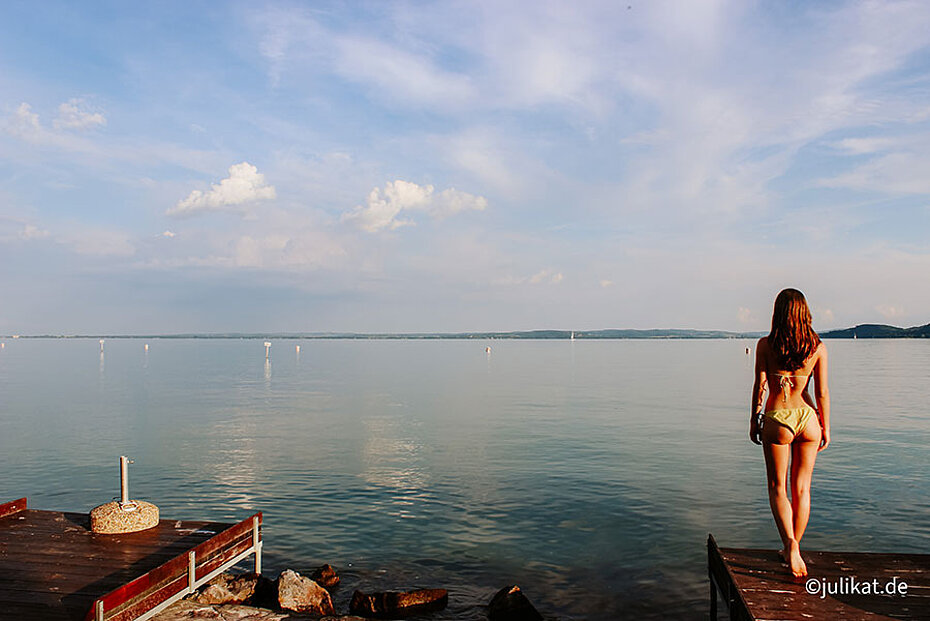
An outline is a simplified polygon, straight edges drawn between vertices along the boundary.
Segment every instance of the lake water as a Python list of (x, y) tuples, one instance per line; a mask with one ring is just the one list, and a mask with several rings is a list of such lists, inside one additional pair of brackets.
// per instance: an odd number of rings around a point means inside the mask
[[(119, 495), (118, 455), (131, 456), (131, 496), (157, 503), (164, 518), (240, 520), (256, 509), (265, 512), (265, 574), (288, 567), (308, 573), (323, 562), (333, 564), (344, 578), (335, 603), (344, 610), (354, 588), (448, 587), (451, 605), (435, 619), (481, 619), (492, 594), (503, 585), (518, 583), (546, 618), (602, 620), (624, 618), (701, 618), (707, 616), (706, 537), (711, 531), (723, 546), (776, 548), (779, 542), (767, 504), (761, 451), (747, 438), (751, 363), (742, 340), (556, 341), (275, 340), (267, 364), (262, 340), (108, 340), (102, 357), (96, 340), (6, 339), (0, 357), (0, 501), (28, 496), (32, 508), (85, 512)], [(804, 544), (811, 549), (930, 553), (930, 484), (926, 475), (930, 427), (925, 404), (930, 342), (914, 340), (829, 341), (834, 444), (819, 456), (813, 484), (813, 513)]]

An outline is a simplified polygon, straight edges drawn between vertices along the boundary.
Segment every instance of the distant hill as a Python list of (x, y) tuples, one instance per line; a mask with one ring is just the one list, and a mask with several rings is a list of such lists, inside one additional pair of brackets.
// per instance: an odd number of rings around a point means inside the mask
[[(715, 330), (675, 329), (602, 329), (580, 331), (560, 330), (503, 331), (499, 332), (421, 333), (216, 333), (160, 334), (138, 335), (23, 335), (22, 338), (147, 339), (331, 339), (385, 340), (490, 339), (546, 340), (647, 339), (757, 339), (768, 332), (735, 332)], [(819, 334), (823, 338), (930, 338), (930, 324), (908, 328), (877, 324), (862, 324), (852, 328), (826, 331)]]
[(856, 327), (829, 331), (819, 334), (823, 338), (930, 338), (930, 324), (907, 328), (902, 328), (880, 324), (861, 324)]
[(651, 329), (645, 330), (623, 329), (604, 329), (587, 331), (553, 330), (443, 333), (195, 333), (173, 334), (123, 335), (118, 334), (78, 335), (23, 335), (22, 338), (145, 339), (345, 339), (375, 340), (394, 339), (419, 340), (452, 339), (514, 339), (535, 340), (602, 339), (736, 339), (757, 338), (765, 334), (760, 332), (734, 332), (714, 330), (674, 329)]

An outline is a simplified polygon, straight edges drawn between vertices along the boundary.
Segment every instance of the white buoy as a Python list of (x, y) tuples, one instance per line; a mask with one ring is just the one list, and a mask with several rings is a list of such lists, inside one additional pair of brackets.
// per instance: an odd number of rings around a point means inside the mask
[(149, 344), (146, 343), (144, 346), (144, 351), (147, 352), (149, 351)]
[(296, 345), (295, 348), (296, 353), (299, 354), (300, 352), (300, 345)]
[(266, 352), (266, 359), (269, 359), (270, 355), (270, 352), (271, 342), (264, 342), (264, 344)]
[(4, 349), (5, 347), (5, 343), (0, 343), (0, 349)]
[(486, 348), (486, 353), (491, 353), (491, 348), (492, 347), (488, 346)]
[(100, 339), (99, 341), (100, 347), (100, 352), (103, 353), (104, 349), (104, 345), (105, 341), (104, 339)]

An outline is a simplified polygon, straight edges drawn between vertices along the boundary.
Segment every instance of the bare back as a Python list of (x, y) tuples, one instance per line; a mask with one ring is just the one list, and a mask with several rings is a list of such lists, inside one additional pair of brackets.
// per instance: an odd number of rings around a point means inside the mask
[(766, 336), (758, 341), (756, 352), (756, 363), (755, 378), (757, 389), (754, 402), (761, 406), (762, 390), (767, 389), (767, 396), (764, 407), (764, 412), (777, 409), (796, 408), (808, 406), (820, 409), (808, 389), (813, 379), (819, 396), (822, 388), (826, 388), (826, 346), (821, 342), (814, 352), (799, 369), (791, 371), (779, 367), (777, 356), (770, 346)]

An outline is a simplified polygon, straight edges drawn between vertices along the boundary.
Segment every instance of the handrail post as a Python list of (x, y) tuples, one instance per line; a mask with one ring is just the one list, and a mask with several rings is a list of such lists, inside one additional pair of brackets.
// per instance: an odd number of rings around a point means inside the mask
[(259, 516), (253, 516), (252, 541), (253, 548), (255, 552), (255, 574), (261, 574), (262, 568), (262, 564), (261, 553), (262, 543), (260, 539), (259, 522)]
[(195, 591), (196, 583), (196, 554), (194, 550), (188, 552), (188, 579), (189, 577), (188, 593), (192, 593)]
[(95, 603), (95, 621), (104, 621), (104, 603), (102, 599), (98, 599)]

